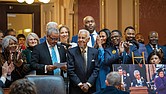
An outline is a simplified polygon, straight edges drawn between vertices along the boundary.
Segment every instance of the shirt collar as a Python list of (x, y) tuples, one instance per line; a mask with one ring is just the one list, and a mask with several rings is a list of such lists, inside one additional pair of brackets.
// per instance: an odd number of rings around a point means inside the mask
[(98, 35), (95, 29), (92, 34), (93, 35)]
[[(84, 53), (87, 53), (88, 47), (87, 47), (84, 49)], [(80, 49), (82, 53), (83, 49), (80, 48)]]
[[(152, 49), (153, 48), (154, 50), (154, 47), (151, 43), (150, 45)], [(155, 45), (156, 49), (158, 49), (158, 45), (157, 44)]]
[[(52, 47), (48, 42), (46, 39), (46, 43), (48, 47), (48, 48), (52, 48)], [(53, 46), (56, 47), (56, 46), (57, 45)]]

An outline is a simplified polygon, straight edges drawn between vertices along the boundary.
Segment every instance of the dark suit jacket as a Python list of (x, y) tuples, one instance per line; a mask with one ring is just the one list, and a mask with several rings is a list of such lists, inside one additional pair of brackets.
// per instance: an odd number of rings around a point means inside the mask
[(129, 92), (127, 92), (120, 90), (113, 86), (108, 86), (103, 90), (98, 92), (92, 93), (95, 94), (129, 94)]
[[(133, 81), (133, 85), (131, 86), (139, 86), (140, 85), (135, 78)], [(141, 79), (142, 83), (143, 86), (147, 86), (146, 82), (144, 81), (146, 80)]]
[(0, 79), (0, 87), (2, 87), (4, 85), (2, 81)]
[(130, 46), (130, 50), (130, 54), (128, 54), (124, 51), (121, 56), (118, 54), (118, 51), (116, 47), (112, 46), (108, 48), (105, 49), (105, 60), (104, 64), (108, 65), (109, 66), (112, 64), (132, 64), (132, 53), (131, 52), (134, 52), (135, 57), (136, 56), (140, 56), (140, 55), (135, 45), (134, 46)]
[(25, 55), (27, 63), (30, 63), (31, 61), (31, 57), (33, 49), (34, 48), (28, 47), (26, 47), (28, 48), (24, 50), (21, 52)]
[[(161, 48), (162, 49), (164, 54), (164, 59), (163, 57), (162, 63), (166, 64), (166, 47), (158, 45), (157, 47), (159, 48), (157, 49)], [(147, 43), (146, 48), (149, 56), (150, 54), (151, 53), (153, 52), (152, 46), (151, 48), (150, 44), (148, 44)]]
[(68, 64), (68, 73), (70, 81), (69, 91), (70, 89), (70, 94), (84, 94), (84, 93), (80, 88), (79, 86), (78, 88), (78, 84), (81, 82), (84, 83), (89, 82), (92, 86), (89, 90), (88, 92), (94, 92), (96, 79), (98, 75), (99, 68), (98, 57), (98, 50), (94, 48), (88, 47), (87, 58), (87, 71), (85, 72), (83, 65), (84, 61), (83, 63), (83, 58), (81, 54), (80, 48), (78, 46), (70, 49), (69, 48), (68, 55), (68, 60), (67, 58)]
[[(36, 74), (39, 75), (53, 75), (53, 71), (47, 71), (49, 72), (45, 73), (45, 65), (52, 65), (52, 62), (51, 57), (49, 51), (49, 49), (46, 42), (45, 42), (43, 43), (42, 43), (36, 46), (35, 47), (33, 50), (31, 60), (31, 65), (32, 69), (36, 70)], [(57, 45), (58, 50), (60, 55), (59, 54), (60, 58), (60, 61), (61, 63), (66, 62), (66, 52), (63, 46), (59, 45)]]
[(130, 77), (128, 76), (123, 76), (123, 81), (125, 85), (125, 90), (128, 91), (129, 91), (129, 88), (131, 85)]
[(72, 37), (71, 44), (72, 42), (77, 43), (78, 39), (78, 35), (76, 35)]

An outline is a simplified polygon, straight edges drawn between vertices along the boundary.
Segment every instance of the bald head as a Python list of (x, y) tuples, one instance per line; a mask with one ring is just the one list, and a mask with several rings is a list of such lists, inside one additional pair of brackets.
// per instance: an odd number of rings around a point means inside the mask
[(88, 33), (93, 33), (96, 27), (95, 21), (93, 17), (91, 16), (86, 16), (83, 20), (84, 28), (90, 32)]
[(149, 43), (153, 45), (159, 44), (158, 43), (158, 33), (155, 31), (151, 31), (149, 34), (148, 39), (149, 37)]

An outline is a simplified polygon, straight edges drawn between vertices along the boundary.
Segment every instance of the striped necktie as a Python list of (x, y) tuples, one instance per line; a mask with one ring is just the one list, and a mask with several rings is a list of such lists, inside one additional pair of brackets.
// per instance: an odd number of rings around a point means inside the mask
[(86, 54), (86, 50), (84, 50), (86, 49), (82, 50), (81, 54), (82, 53), (83, 60), (83, 64), (85, 72), (87, 72), (87, 65)]
[[(54, 63), (58, 63), (58, 62), (54, 48), (53, 46), (51, 49), (52, 57), (52, 62), (54, 66)], [(59, 74), (60, 74), (60, 69), (58, 68), (56, 69), (54, 69), (54, 75)]]

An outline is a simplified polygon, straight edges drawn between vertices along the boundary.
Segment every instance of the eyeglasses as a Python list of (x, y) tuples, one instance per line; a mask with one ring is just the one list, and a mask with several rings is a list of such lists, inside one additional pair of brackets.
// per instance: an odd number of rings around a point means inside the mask
[(10, 47), (14, 47), (19, 45), (15, 43), (9, 43), (8, 47), (9, 46)]
[(47, 36), (53, 41), (58, 41), (60, 39), (58, 38), (52, 38), (51, 36)]
[(112, 36), (111, 39), (115, 39), (113, 38), (118, 39), (121, 37), (119, 36)]

